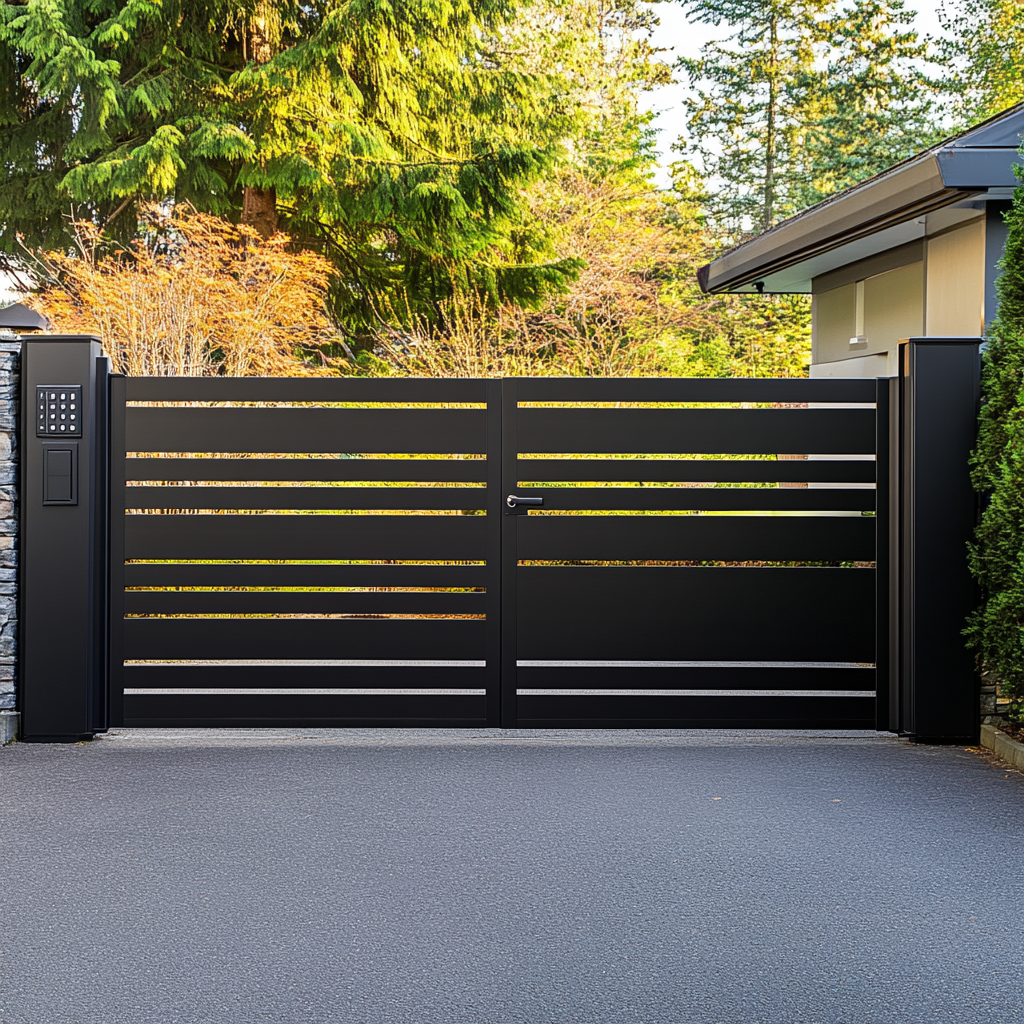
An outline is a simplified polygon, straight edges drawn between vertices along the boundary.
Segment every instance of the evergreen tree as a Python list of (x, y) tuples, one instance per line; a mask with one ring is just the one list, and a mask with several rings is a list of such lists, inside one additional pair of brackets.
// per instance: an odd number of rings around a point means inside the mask
[(902, 0), (859, 0), (854, 6), (831, 11), (814, 23), (819, 60), (795, 84), (795, 91), (802, 103), (803, 124), (796, 129), (799, 141), (794, 154), (802, 170), (792, 194), (795, 207), (806, 207), (883, 170), (938, 141), (946, 133), (937, 123), (934, 98), (936, 84), (922, 71), (928, 60), (928, 47), (911, 28), (914, 12), (905, 10)]
[(496, 300), (534, 303), (578, 272), (576, 262), (553, 259), (550, 232), (529, 215), (522, 190), (551, 169), (575, 116), (557, 76), (519, 73), (504, 66), (497, 48), (515, 11), (514, 0), (330, 0), (313, 6), (286, 0), (27, 0), (0, 6), (0, 50), (5, 86), (0, 102), (0, 250), (16, 260), (20, 245), (57, 249), (70, 245), (68, 215), (87, 216), (108, 233), (130, 239), (136, 229), (135, 209), (142, 200), (189, 202), (199, 210), (243, 220), (267, 235), (280, 225), (300, 243), (322, 250), (340, 271), (334, 298), (337, 313), (350, 323), (369, 324), (407, 308), (429, 316), (452, 291), (471, 288)]
[(1001, 679), (1009, 694), (1024, 698), (1024, 185), (1017, 188), (1008, 220), (1009, 231), (997, 285), (998, 313), (988, 329), (982, 367), (982, 404), (977, 445), (972, 457), (973, 480), (977, 489), (989, 495), (970, 553), (971, 569), (982, 588), (983, 604), (971, 619), (966, 633), (970, 644)]
[(953, 5), (940, 7), (940, 16), (948, 37), (939, 44), (950, 71), (947, 87), (955, 97), (957, 118), (966, 126), (982, 121), (1024, 100), (1024, 1), (1014, 0), (953, 0)]
[(729, 33), (724, 40), (707, 43), (698, 59), (680, 58), (678, 64), (694, 93), (687, 102), (688, 134), (676, 147), (683, 153), (695, 155), (710, 183), (708, 212), (714, 222), (732, 237), (766, 229), (791, 210), (796, 163), (792, 149), (805, 104), (793, 86), (811, 71), (814, 58), (814, 15), (825, 9), (825, 0), (680, 0), (681, 5), (695, 22), (727, 26)]
[(695, 93), (689, 104), (689, 133), (679, 149), (696, 155), (708, 180), (710, 216), (733, 239), (749, 231), (761, 231), (830, 194), (877, 172), (928, 145), (935, 138), (930, 101), (931, 83), (918, 68), (926, 50), (908, 26), (914, 17), (899, 0), (860, 0), (843, 7), (833, 0), (679, 0), (695, 20), (716, 25), (724, 22), (730, 33), (724, 41), (708, 43), (699, 59), (679, 61)]

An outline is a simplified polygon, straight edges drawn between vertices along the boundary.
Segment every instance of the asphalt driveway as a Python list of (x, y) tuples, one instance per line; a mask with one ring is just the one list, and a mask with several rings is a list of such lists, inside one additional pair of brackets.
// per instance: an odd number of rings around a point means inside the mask
[(340, 732), (317, 734), (124, 734), (77, 746), (16, 745), (0, 750), (0, 869), (5, 906), (0, 936), (0, 1020), (5, 1024), (250, 1024), (642, 1022), (796, 1022), (1020, 1024), (1024, 1012), (1024, 778), (961, 748), (916, 747), (891, 738), (787, 734)]

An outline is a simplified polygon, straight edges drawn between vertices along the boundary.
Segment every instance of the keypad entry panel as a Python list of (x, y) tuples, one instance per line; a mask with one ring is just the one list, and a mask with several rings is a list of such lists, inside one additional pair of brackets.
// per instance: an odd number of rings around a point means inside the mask
[(36, 387), (37, 429), (37, 436), (61, 436), (80, 437), (82, 433), (82, 385), (49, 385)]

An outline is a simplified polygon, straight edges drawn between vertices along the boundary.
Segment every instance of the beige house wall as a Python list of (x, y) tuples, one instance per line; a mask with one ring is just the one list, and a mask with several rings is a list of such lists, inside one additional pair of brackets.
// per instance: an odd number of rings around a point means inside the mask
[[(853, 283), (812, 296), (812, 364), (852, 359), (893, 350), (899, 339), (923, 334), (924, 306), (924, 263), (918, 262), (867, 278), (860, 285)], [(856, 337), (859, 326), (867, 344), (851, 345), (851, 338)], [(858, 305), (862, 307), (858, 318)]]
[(926, 262), (927, 269), (925, 335), (935, 337), (954, 337), (977, 336), (984, 331), (985, 279), (985, 219), (981, 217), (956, 229), (928, 240)]
[[(926, 239), (914, 262), (875, 274), (866, 260), (864, 279), (849, 282), (859, 268), (855, 264), (848, 275), (839, 270), (816, 282), (821, 289), (812, 294), (812, 376), (873, 376), (896, 373), (897, 341), (909, 337), (976, 336), (984, 331), (985, 271), (985, 218), (981, 216), (949, 231)], [(851, 345), (853, 337), (863, 337), (867, 341)], [(839, 286), (829, 287), (834, 280)]]

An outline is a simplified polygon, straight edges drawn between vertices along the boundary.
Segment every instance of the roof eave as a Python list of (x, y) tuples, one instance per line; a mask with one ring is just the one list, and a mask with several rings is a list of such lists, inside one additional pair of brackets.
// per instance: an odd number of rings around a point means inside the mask
[(926, 213), (955, 201), (962, 196), (976, 193), (979, 189), (953, 188), (946, 186), (936, 153), (930, 152), (888, 174), (874, 179), (781, 224), (718, 258), (698, 271), (698, 279), (705, 293), (720, 293), (746, 285), (774, 271), (801, 261), (888, 226)]

